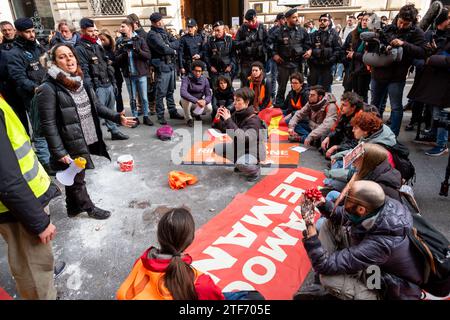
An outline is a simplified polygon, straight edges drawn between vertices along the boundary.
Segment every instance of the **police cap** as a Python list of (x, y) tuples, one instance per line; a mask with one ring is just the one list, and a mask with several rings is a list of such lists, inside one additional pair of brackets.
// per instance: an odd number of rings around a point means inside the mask
[(18, 18), (14, 23), (15, 28), (19, 31), (24, 31), (26, 30), (34, 27), (33, 24), (32, 20), (29, 18)]
[(288, 18), (294, 14), (297, 13), (298, 10), (294, 8), (293, 8), (289, 10), (285, 13), (285, 17)]
[(80, 21), (80, 28), (82, 29), (86, 29), (92, 27), (94, 27), (94, 21), (92, 19), (86, 18), (82, 18)]

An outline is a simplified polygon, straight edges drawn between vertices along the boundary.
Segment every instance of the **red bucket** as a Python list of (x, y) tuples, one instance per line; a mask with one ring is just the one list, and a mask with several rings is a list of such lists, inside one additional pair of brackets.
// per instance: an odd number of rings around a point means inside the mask
[(134, 166), (134, 161), (131, 155), (123, 155), (118, 158), (118, 160), (119, 168), (121, 172), (129, 172), (133, 170)]

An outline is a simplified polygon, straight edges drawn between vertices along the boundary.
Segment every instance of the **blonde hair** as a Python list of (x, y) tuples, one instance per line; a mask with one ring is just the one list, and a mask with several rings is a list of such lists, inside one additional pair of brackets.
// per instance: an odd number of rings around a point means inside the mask
[(356, 174), (356, 180), (362, 180), (372, 171), (380, 164), (388, 158), (388, 153), (385, 148), (381, 146), (376, 144), (367, 143), (363, 145), (364, 150), (364, 154), (362, 156), (362, 161), (360, 170)]

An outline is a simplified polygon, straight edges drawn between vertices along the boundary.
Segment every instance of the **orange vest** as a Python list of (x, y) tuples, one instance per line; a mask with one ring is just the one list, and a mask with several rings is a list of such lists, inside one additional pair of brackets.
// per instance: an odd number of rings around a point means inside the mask
[[(117, 300), (174, 300), (171, 294), (164, 284), (164, 280), (163, 277), (165, 273), (161, 272), (155, 272), (147, 269), (144, 266), (141, 259), (138, 259), (130, 273), (117, 292)], [(194, 268), (195, 277), (194, 284), (198, 278), (202, 273)]]
[[(258, 100), (260, 105), (261, 105), (264, 99), (265, 95), (265, 83), (264, 85), (262, 84), (260, 89), (260, 93), (259, 98)], [(267, 106), (264, 107), (267, 108), (271, 107), (272, 103), (270, 99), (269, 102)], [(253, 82), (250, 81), (250, 89), (254, 90), (253, 89), (254, 85), (253, 86)]]
[(292, 97), (290, 101), (291, 103), (291, 105), (294, 110), (300, 110), (302, 107), (301, 98), (300, 96), (296, 104), (293, 99)]

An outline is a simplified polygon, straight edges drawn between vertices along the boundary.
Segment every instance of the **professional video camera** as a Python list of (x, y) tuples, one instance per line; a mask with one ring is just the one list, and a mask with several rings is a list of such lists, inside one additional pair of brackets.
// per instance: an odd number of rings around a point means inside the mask
[(124, 40), (117, 45), (117, 49), (121, 50), (122, 49), (133, 49), (134, 45), (133, 43), (133, 39), (128, 39)]
[[(442, 182), (440, 191), (439, 195), (447, 197), (448, 196), (449, 188), (450, 168), (450, 155), (449, 158), (448, 163), (446, 169), (445, 180)], [(441, 117), (438, 121), (437, 127), (445, 128), (450, 131), (450, 108), (447, 108), (442, 111), (446, 114), (445, 115)]]
[(360, 35), (361, 40), (365, 41), (367, 44), (367, 50), (363, 56), (363, 62), (367, 65), (374, 67), (385, 67), (391, 65), (393, 62), (402, 60), (403, 52), (403, 48), (401, 47), (395, 48), (384, 42), (385, 38), (383, 32), (381, 28), (381, 21), (376, 14), (372, 14), (369, 18), (368, 28), (373, 31), (362, 32)]

